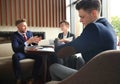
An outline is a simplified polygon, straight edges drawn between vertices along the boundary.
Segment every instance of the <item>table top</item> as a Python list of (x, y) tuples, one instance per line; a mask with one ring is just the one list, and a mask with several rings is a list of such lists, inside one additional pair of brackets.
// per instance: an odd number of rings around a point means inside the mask
[(54, 52), (54, 47), (49, 45), (50, 46), (46, 45), (41, 45), (43, 46), (29, 46), (25, 47), (25, 52), (36, 52), (43, 53), (41, 52), (46, 53), (50, 53)]

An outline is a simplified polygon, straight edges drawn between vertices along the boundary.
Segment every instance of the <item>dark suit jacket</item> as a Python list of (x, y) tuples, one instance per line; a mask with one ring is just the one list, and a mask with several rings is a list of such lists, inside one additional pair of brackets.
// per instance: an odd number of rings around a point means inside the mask
[(105, 18), (101, 18), (99, 19), (95, 22), (88, 24), (84, 29), (80, 36), (79, 36), (74, 40), (73, 41), (66, 44), (58, 47), (55, 49), (56, 53), (59, 57), (62, 56), (62, 57), (67, 56), (71, 55), (69, 54), (81, 53), (83, 57), (86, 62), (88, 61), (97, 54), (103, 51), (108, 50), (116, 49), (117, 42), (116, 35), (113, 29), (113, 28)]
[[(22, 35), (20, 35), (17, 31), (13, 33), (11, 37), (12, 44), (12, 48), (15, 53), (19, 52), (24, 53), (24, 47), (25, 47), (24, 43), (25, 41)], [(33, 36), (32, 32), (28, 31), (27, 32), (26, 34), (28, 39)]]
[[(68, 31), (67, 38), (69, 37), (73, 37), (73, 41), (75, 39), (75, 35), (69, 32)], [(63, 33), (59, 33), (58, 36), (59, 39), (63, 39)]]

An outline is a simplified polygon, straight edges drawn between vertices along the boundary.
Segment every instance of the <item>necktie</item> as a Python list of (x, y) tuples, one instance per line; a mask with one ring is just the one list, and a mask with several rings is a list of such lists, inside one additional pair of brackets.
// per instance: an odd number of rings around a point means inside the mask
[(23, 37), (25, 41), (27, 41), (27, 37), (26, 34), (23, 34)]

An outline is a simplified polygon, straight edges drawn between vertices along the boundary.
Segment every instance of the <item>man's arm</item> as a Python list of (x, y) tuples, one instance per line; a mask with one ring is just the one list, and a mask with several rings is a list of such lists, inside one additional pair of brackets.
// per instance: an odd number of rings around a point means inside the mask
[(82, 54), (87, 52), (95, 48), (97, 47), (95, 46), (100, 46), (95, 44), (98, 44), (99, 41), (98, 34), (99, 36), (97, 28), (95, 28), (94, 24), (91, 25), (88, 27), (93, 27), (91, 28), (87, 28), (83, 31), (81, 35), (79, 36), (74, 40), (70, 42), (63, 45), (59, 46), (55, 48), (55, 51), (58, 56), (59, 57), (63, 57), (72, 55), (76, 53), (82, 53)]
[(70, 46), (68, 46), (61, 48), (56, 54), (57, 56), (62, 58), (63, 57), (70, 56), (76, 53), (77, 52), (74, 48)]
[(23, 37), (20, 37), (20, 34), (18, 37), (17, 33), (14, 33), (11, 37), (12, 48), (14, 52), (24, 52), (24, 46), (25, 46), (23, 41), (21, 40), (23, 39), (19, 39)]

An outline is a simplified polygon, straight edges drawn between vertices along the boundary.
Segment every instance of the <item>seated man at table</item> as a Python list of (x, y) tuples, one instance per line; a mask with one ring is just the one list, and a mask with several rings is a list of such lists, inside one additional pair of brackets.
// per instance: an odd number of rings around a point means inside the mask
[[(56, 47), (55, 51), (57, 56), (59, 57), (63, 57), (72, 55), (76, 53), (81, 53), (86, 63), (90, 60), (96, 55), (101, 52), (108, 50), (111, 50), (116, 49), (117, 44), (117, 40), (115, 32), (111, 24), (104, 18), (100, 18), (101, 6), (101, 1), (99, 0), (80, 0), (76, 5), (76, 10), (77, 8), (80, 17), (80, 21), (82, 22), (84, 27), (83, 31), (80, 36), (79, 36), (74, 40), (73, 41), (60, 46)], [(53, 80), (57, 80), (59, 81), (64, 79), (77, 72), (78, 72), (77, 70), (69, 68), (59, 64), (55, 63), (50, 66), (50, 71), (52, 79)]]
[(58, 34), (58, 38), (60, 42), (66, 43), (70, 42), (75, 39), (75, 35), (71, 33), (70, 34), (69, 27), (69, 23), (66, 21), (64, 20), (59, 23), (60, 25), (60, 27), (62, 32)]
[(27, 24), (25, 19), (20, 19), (16, 21), (17, 31), (13, 33), (13, 35), (11, 37), (12, 44), (12, 48), (14, 52), (14, 55), (12, 56), (13, 64), (13, 69), (15, 73), (15, 76), (17, 80), (17, 84), (21, 84), (22, 76), (21, 68), (20, 64), (20, 60), (28, 58), (35, 59), (35, 61), (32, 74), (32, 80), (37, 80), (38, 78), (39, 73), (41, 65), (41, 61), (42, 61), (41, 57), (33, 54), (28, 54), (24, 52), (25, 45), (26, 46), (33, 46), (37, 44), (38, 44), (41, 39), (41, 37), (40, 37), (35, 36), (34, 38), (32, 32), (28, 31), (27, 28)]
[[(69, 26), (70, 26), (69, 22), (68, 22), (65, 20), (64, 20), (59, 23), (60, 27), (60, 28), (62, 32), (58, 34), (58, 38), (56, 38), (54, 42), (55, 42), (55, 46), (57, 47), (57, 46), (65, 44), (70, 42), (74, 40), (75, 39), (75, 35), (69, 31)], [(71, 55), (73, 56), (67, 56), (64, 58), (63, 59), (63, 65), (64, 65), (71, 68), (75, 69), (79, 69), (80, 67), (84, 65), (84, 59), (82, 57), (78, 57), (75, 55)]]

